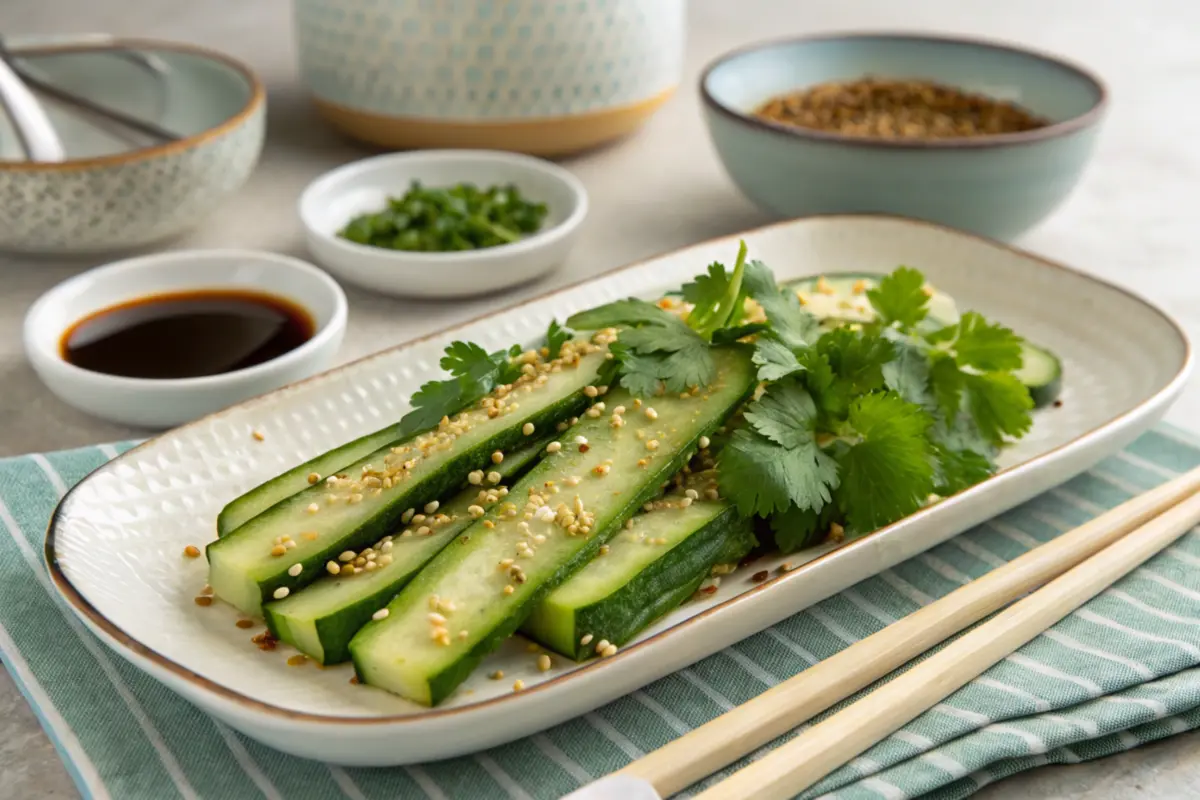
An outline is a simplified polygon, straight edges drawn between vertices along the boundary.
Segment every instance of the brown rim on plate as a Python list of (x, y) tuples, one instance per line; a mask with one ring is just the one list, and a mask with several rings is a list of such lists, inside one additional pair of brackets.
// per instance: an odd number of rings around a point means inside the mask
[[(881, 214), (827, 214), (789, 220), (699, 242), (608, 271), (376, 353), (235, 406), (242, 409), (270, 403), (278, 393), (423, 341), (444, 337), (467, 326), (619, 272), (631, 270), (676, 251), (701, 245), (734, 242), (747, 235), (812, 219), (881, 219), (932, 228), (973, 239), (1104, 286), (1150, 309), (1174, 330), (1183, 345), (1184, 356), (1181, 368), (1167, 384), (1135, 406), (1070, 441), (1026, 461), (999, 471), (988, 479), (887, 526), (843, 544), (783, 574), (777, 575), (654, 635), (624, 647), (615, 656), (589, 661), (570, 671), (520, 691), (451, 708), (430, 708), (412, 713), (373, 717), (326, 715), (287, 709), (256, 699), (200, 675), (142, 644), (106, 618), (74, 587), (59, 566), (54, 547), (55, 531), (62, 507), (74, 491), (86, 481), (86, 477), (65, 493), (53, 512), (47, 526), (44, 555), (51, 581), (74, 611), (126, 649), (200, 689), (247, 708), (279, 718), (303, 722), (356, 725), (393, 724), (445, 717), (510, 701), (521, 696), (548, 690), (584, 671), (603, 670), (611, 662), (627, 658), (648, 645), (781, 582), (800, 580), (817, 564), (840, 553), (865, 546), (868, 540), (948, 504), (961, 504), (1009, 474), (1028, 469), (1069, 448), (1073, 448), (1172, 392), (1190, 373), (1194, 356), (1188, 336), (1174, 318), (1126, 289), (1063, 264), (987, 238), (925, 221)], [(96, 469), (121, 461), (154, 441), (150, 439)], [(232, 409), (225, 409), (176, 429), (188, 428), (229, 413)]]
[(38, 162), (0, 159), (0, 172), (54, 172), (115, 166), (151, 159), (189, 149), (232, 131), (241, 125), (264, 104), (266, 94), (263, 84), (249, 66), (225, 54), (196, 45), (150, 39), (120, 38), (102, 44), (86, 43), (39, 46), (19, 49), (13, 52), (14, 58), (35, 57), (71, 53), (98, 52), (120, 49), (173, 52), (199, 56), (225, 65), (242, 76), (250, 87), (250, 97), (244, 107), (231, 117), (212, 127), (178, 140), (110, 155), (65, 160), (61, 162)]
[[(935, 150), (942, 149), (969, 149), (1025, 145), (1077, 132), (1097, 123), (1106, 111), (1109, 99), (1107, 87), (1101, 79), (1089, 69), (1058, 56), (1009, 43), (972, 37), (917, 33), (860, 31), (823, 33), (768, 40), (729, 51), (708, 63), (702, 72), (699, 82), (702, 103), (723, 116), (756, 129), (782, 136), (864, 148)], [(872, 40), (903, 40), (975, 47), (1016, 54), (1045, 62), (1082, 78), (1095, 87), (1099, 99), (1084, 114), (1028, 131), (932, 140), (885, 139), (839, 134), (762, 120), (749, 112), (732, 108), (718, 100), (709, 92), (708, 78), (717, 69), (733, 59), (752, 53), (792, 44), (836, 40)]]

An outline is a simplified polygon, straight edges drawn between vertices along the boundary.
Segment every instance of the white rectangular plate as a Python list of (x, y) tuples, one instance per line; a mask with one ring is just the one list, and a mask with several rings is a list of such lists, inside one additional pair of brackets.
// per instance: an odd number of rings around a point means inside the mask
[[(352, 765), (391, 765), (453, 756), (509, 741), (579, 715), (731, 644), (1060, 483), (1116, 451), (1160, 418), (1183, 387), (1192, 362), (1186, 336), (1166, 314), (1122, 290), (1026, 253), (937, 226), (894, 218), (842, 216), (790, 221), (743, 234), (752, 256), (768, 262), (780, 280), (839, 271), (889, 271), (899, 264), (915, 266), (964, 309), (976, 309), (1059, 353), (1066, 367), (1063, 406), (1038, 413), (1032, 433), (1006, 455), (1001, 473), (980, 485), (855, 542), (788, 557), (794, 569), (781, 573), (783, 558), (765, 559), (724, 578), (717, 593), (669, 614), (614, 657), (576, 667), (557, 657), (553, 670), (539, 674), (523, 643), (510, 641), (440, 708), (427, 710), (373, 688), (350, 685), (351, 667), (288, 667), (289, 648), (262, 653), (248, 641), (254, 631), (235, 628), (236, 613), (221, 604), (200, 608), (193, 599), (205, 581), (205, 561), (182, 558), (184, 545), (203, 546), (215, 536), (215, 516), (227, 501), (284, 469), (402, 416), (413, 388), (438, 374), (439, 353), (452, 338), (476, 341), (491, 349), (538, 340), (550, 319), (628, 295), (654, 296), (685, 281), (714, 260), (733, 261), (739, 236), (725, 237), (664, 255), (373, 356), (171, 431), (98, 469), (68, 494), (51, 520), (45, 552), (55, 584), (73, 611), (114, 650), (199, 706), (256, 739), (293, 754)], [(750, 575), (768, 569), (772, 578), (756, 585)], [(504, 670), (503, 682), (486, 678), (495, 668)], [(520, 677), (528, 688), (516, 694), (510, 687)]]

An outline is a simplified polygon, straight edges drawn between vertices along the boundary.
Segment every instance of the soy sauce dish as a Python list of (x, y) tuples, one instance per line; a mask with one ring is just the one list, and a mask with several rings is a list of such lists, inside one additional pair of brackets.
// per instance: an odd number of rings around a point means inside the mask
[(155, 429), (175, 426), (328, 369), (340, 347), (347, 321), (347, 300), (337, 283), (318, 268), (295, 258), (254, 251), (219, 250), (174, 252), (131, 259), (96, 268), (57, 285), (33, 304), (24, 321), (26, 356), (44, 384), (64, 402), (91, 415), (132, 426)]
[[(343, 280), (385, 294), (404, 297), (445, 298), (480, 295), (529, 282), (559, 267), (573, 247), (588, 210), (587, 192), (580, 181), (567, 170), (545, 160), (512, 153), (478, 150), (441, 150), (390, 154), (354, 162), (329, 172), (311, 183), (301, 196), (298, 209), (311, 254), (324, 267)], [(455, 205), (454, 213), (423, 221), (422, 235), (443, 224), (449, 229), (438, 232), (437, 242), (401, 241), (398, 234), (393, 247), (363, 227), (364, 217), (401, 217), (406, 221), (421, 215), (421, 195), (427, 191)], [(509, 208), (497, 218), (485, 213), (498, 195), (497, 203)], [(477, 235), (483, 228), (498, 223), (500, 236)], [(485, 208), (483, 219), (473, 212)], [(399, 249), (433, 246), (437, 249)]]

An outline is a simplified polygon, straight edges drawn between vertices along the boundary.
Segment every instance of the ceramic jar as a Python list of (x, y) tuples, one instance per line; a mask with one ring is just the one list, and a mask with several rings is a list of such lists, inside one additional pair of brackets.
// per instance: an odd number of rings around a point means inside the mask
[(354, 138), (391, 148), (468, 147), (511, 150), (546, 156), (561, 155), (596, 146), (635, 130), (667, 100), (681, 79), (685, 31), (685, 0), (294, 0), (301, 74), (321, 114), (337, 128)]

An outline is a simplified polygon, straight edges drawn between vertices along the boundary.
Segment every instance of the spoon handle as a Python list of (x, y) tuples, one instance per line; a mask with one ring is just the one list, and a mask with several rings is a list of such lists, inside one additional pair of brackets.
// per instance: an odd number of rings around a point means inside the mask
[(37, 162), (61, 162), (65, 160), (65, 152), (58, 136), (40, 103), (30, 90), (14, 71), (6, 59), (0, 56), (0, 103), (6, 108), (29, 160)]

